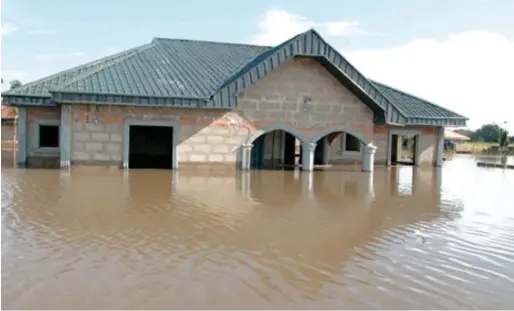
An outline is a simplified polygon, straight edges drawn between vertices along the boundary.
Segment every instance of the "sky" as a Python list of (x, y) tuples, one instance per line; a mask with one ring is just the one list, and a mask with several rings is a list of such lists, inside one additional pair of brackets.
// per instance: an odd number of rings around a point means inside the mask
[(514, 134), (514, 97), (511, 90), (514, 86), (514, 0), (324, 0), (309, 1), (279, 0), (242, 1), (228, 0), (209, 1), (205, 0), (178, 1), (174, 0), (93, 0), (83, 1), (61, 0), (1, 0), (1, 75), (4, 80), (3, 91), (8, 85), (8, 81), (15, 79), (25, 83), (107, 55), (150, 42), (155, 37), (177, 38), (270, 45), (276, 45), (305, 30), (314, 28), (335, 48), (367, 77), (421, 97), (470, 118), (469, 127), (475, 129), (486, 123), (506, 123), (510, 132)]

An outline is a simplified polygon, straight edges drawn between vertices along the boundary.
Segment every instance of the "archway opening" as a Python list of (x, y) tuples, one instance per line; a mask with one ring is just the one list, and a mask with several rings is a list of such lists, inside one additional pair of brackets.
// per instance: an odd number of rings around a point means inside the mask
[(358, 137), (346, 132), (333, 132), (321, 138), (317, 142), (314, 154), (314, 169), (320, 169), (327, 168), (336, 165), (340, 165), (360, 163), (361, 161), (361, 154), (364, 143)]
[(290, 170), (298, 168), (301, 163), (301, 142), (295, 135), (283, 130), (272, 130), (261, 135), (253, 141), (253, 146), (251, 151), (250, 166), (251, 169)]

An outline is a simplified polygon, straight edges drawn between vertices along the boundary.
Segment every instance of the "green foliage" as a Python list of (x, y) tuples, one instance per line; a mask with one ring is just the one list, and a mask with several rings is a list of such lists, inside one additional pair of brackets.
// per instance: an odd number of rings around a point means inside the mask
[(504, 147), (508, 146), (509, 142), (508, 131), (504, 130), (500, 136), (499, 143), (500, 147)]
[(472, 141), (495, 142), (495, 143), (500, 141), (501, 136), (504, 131), (499, 125), (495, 124), (488, 124), (484, 125), (480, 128), (478, 130), (474, 131), (471, 137)]

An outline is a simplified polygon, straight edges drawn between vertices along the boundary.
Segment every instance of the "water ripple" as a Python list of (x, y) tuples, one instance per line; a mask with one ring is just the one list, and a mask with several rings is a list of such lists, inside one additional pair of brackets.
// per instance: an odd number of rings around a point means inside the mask
[[(454, 169), (452, 162), (445, 164), (443, 179), (437, 177), (435, 171), (413, 170), (409, 167), (374, 171), (373, 200), (369, 199), (366, 174), (344, 172), (315, 174), (311, 186), (305, 187), (309, 180), (290, 172), (257, 172), (250, 175), (249, 189), (243, 189), (239, 177), (194, 172), (177, 174), (155, 171), (125, 173), (113, 171), (99, 173), (86, 170), (74, 170), (69, 174), (51, 170), (2, 170), (2, 301), (7, 308), (82, 309), (161, 309), (180, 308), (241, 309), (245, 308), (280, 309), (421, 309), (512, 308), (514, 291), (514, 214), (512, 204), (514, 197), (504, 184), (514, 182), (511, 172), (499, 176), (490, 170), (476, 170), (472, 178), (454, 177), (464, 172)], [(473, 183), (478, 177), (487, 181), (487, 192), (479, 192), (484, 183)], [(485, 203), (492, 194), (495, 203)]]

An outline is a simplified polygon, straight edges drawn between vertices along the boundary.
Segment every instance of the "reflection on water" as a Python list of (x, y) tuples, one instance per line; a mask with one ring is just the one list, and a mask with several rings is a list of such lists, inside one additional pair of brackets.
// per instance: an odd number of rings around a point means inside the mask
[(514, 171), (477, 168), (473, 158), (457, 156), (441, 170), (426, 170), (407, 167), (377, 169), (373, 175), (345, 170), (307, 173), (266, 171), (229, 173), (145, 171), (122, 172), (117, 170), (79, 168), (69, 171), (2, 169), (2, 300), (4, 308), (89, 309), (160, 308), (507, 308), (513, 306), (514, 284), (514, 193)]

